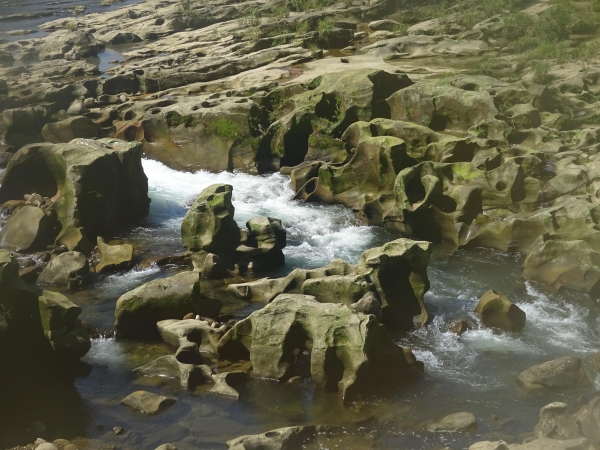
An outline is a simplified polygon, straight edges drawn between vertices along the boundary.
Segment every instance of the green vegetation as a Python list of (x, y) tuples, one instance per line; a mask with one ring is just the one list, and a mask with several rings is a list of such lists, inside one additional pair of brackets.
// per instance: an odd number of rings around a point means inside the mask
[(179, 0), (179, 7), (181, 15), (183, 21), (188, 27), (195, 28), (201, 28), (209, 25), (214, 22), (213, 17), (205, 11), (199, 12), (194, 7), (197, 0)]
[(236, 139), (240, 134), (239, 130), (239, 126), (234, 121), (227, 119), (223, 118), (212, 122), (208, 128), (211, 133), (219, 136), (228, 138), (232, 139)]

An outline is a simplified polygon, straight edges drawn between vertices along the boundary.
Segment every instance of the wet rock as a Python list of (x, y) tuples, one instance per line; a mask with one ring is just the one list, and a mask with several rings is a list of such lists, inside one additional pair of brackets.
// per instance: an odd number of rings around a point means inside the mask
[(247, 376), (247, 372), (229, 372), (227, 373), (213, 374), (214, 387), (209, 392), (212, 394), (226, 397), (238, 400), (241, 395), (235, 387), (246, 380)]
[(566, 440), (557, 440), (546, 438), (540, 438), (526, 443), (509, 445), (503, 441), (492, 442), (488, 441), (480, 442), (472, 445), (468, 450), (506, 450), (510, 449), (527, 450), (591, 450), (590, 443), (587, 439), (583, 438)]
[(126, 431), (123, 428), (119, 426), (115, 426), (114, 428), (113, 426), (113, 433), (116, 435), (121, 435)]
[(133, 246), (129, 244), (114, 245), (106, 244), (102, 237), (98, 236), (97, 241), (97, 247), (100, 259), (100, 262), (95, 267), (96, 272), (99, 273), (124, 269), (131, 267), (133, 256)]
[(600, 295), (598, 288), (600, 280), (600, 255), (586, 242), (582, 240), (564, 241), (548, 240), (533, 248), (525, 260), (523, 274), (525, 279), (532, 280), (558, 287), (562, 286), (571, 289), (587, 293), (595, 299)]
[(475, 417), (472, 413), (461, 412), (459, 413), (455, 413), (444, 417), (438, 422), (434, 422), (427, 425), (427, 428), (431, 431), (437, 432), (450, 431), (461, 431), (463, 432), (468, 431), (472, 432), (476, 430), (477, 426), (477, 422)]
[(575, 419), (568, 413), (568, 406), (564, 403), (556, 402), (545, 406), (540, 411), (540, 419), (534, 430), (534, 437), (539, 438), (566, 439), (572, 439), (581, 438)]
[(585, 437), (597, 445), (600, 443), (600, 397), (593, 398), (589, 404), (584, 406), (576, 413), (573, 416), (576, 422), (578, 431)]
[(31, 266), (19, 270), (19, 276), (25, 283), (30, 284), (35, 284), (40, 274), (43, 269), (41, 267)]
[(11, 250), (22, 252), (39, 250), (45, 248), (54, 241), (58, 233), (58, 223), (56, 218), (56, 214), (51, 211), (45, 211), (41, 208), (31, 205), (25, 205), (10, 216), (0, 231), (0, 247)]
[(600, 352), (596, 353), (592, 356), (592, 367), (596, 372), (600, 372)]
[(163, 444), (156, 448), (155, 450), (177, 450), (177, 448), (175, 445), (167, 443), (168, 444)]
[(460, 319), (456, 321), (455, 321), (448, 326), (448, 331), (457, 335), (460, 336), (464, 333), (470, 329), (470, 325), (467, 319)]
[[(313, 381), (318, 388), (333, 391), (340, 391), (345, 398), (351, 398), (375, 376), (381, 383), (385, 380), (408, 380), (418, 377), (422, 366), (408, 349), (404, 350), (392, 343), (389, 337), (380, 327), (374, 316), (355, 313), (342, 304), (321, 304), (313, 297), (302, 295), (282, 294), (261, 310), (257, 311), (238, 323), (224, 335), (218, 345), (220, 358), (229, 360), (250, 359), (254, 376), (270, 378), (286, 381), (297, 374), (297, 365), (304, 352), (309, 351), (311, 356), (310, 370)], [(335, 354), (330, 348), (336, 348)]]
[(41, 273), (38, 279), (38, 284), (45, 284), (61, 286), (67, 286), (74, 289), (85, 285), (91, 282), (90, 268), (86, 256), (78, 252), (66, 252), (54, 257)]
[(24, 147), (15, 154), (4, 174), (3, 182), (0, 188), (0, 202), (22, 199), (24, 194), (35, 192), (48, 199), (52, 199), (52, 203), (47, 210), (54, 211), (64, 233), (71, 227), (81, 227), (85, 229), (88, 238), (95, 240), (98, 235), (110, 232), (120, 225), (134, 222), (146, 216), (149, 210), (149, 199), (147, 195), (147, 180), (141, 164), (141, 146), (137, 143), (131, 143), (110, 139), (91, 140), (76, 139), (66, 144), (37, 144)]
[(163, 320), (157, 323), (156, 326), (160, 335), (166, 342), (175, 347), (178, 348), (177, 359), (183, 363), (196, 364), (200, 362), (199, 353), (213, 354), (217, 354), (217, 345), (219, 341), (225, 333), (224, 329), (212, 327), (205, 321), (193, 319), (185, 320)]
[(185, 364), (178, 361), (174, 355), (168, 355), (159, 358), (143, 366), (134, 369), (135, 373), (148, 376), (156, 376), (176, 378), (180, 380), (181, 387), (185, 389), (193, 389), (198, 385), (213, 381), (211, 370), (207, 365), (201, 365)]
[(81, 116), (76, 116), (61, 121), (47, 124), (43, 128), (41, 133), (44, 141), (51, 143), (67, 143), (77, 138), (90, 139), (100, 137), (100, 131), (97, 124), (90, 120), (89, 118)]
[(67, 361), (76, 361), (87, 353), (91, 347), (91, 344), (89, 336), (77, 318), (81, 312), (81, 308), (72, 302), (66, 297), (59, 293), (48, 291), (43, 291), (38, 300), (39, 306), (39, 313), (44, 334), (58, 357)]
[(267, 217), (257, 217), (247, 221), (248, 237), (247, 244), (242, 248), (238, 247), (237, 251), (242, 253), (246, 252), (245, 247), (253, 248), (257, 248), (260, 252), (249, 250), (251, 260), (255, 268), (262, 269), (277, 267), (283, 265), (285, 260), (282, 250), (286, 245), (286, 230), (284, 229), (280, 220)]
[(184, 217), (181, 227), (182, 240), (185, 247), (196, 251), (200, 250), (213, 251), (235, 249), (240, 243), (240, 231), (234, 219), (234, 208), (231, 201), (233, 187), (229, 185), (217, 184), (204, 189)]
[(526, 321), (526, 314), (518, 306), (513, 304), (507, 297), (491, 289), (481, 297), (474, 311), (479, 315), (483, 324), (488, 327), (499, 328), (506, 331), (519, 331), (524, 328)]
[(327, 267), (309, 270), (296, 269), (285, 278), (275, 279), (264, 279), (253, 282), (229, 285), (227, 291), (236, 297), (249, 300), (268, 302), (284, 292), (301, 293), (315, 296), (319, 302), (343, 303), (349, 305), (359, 300), (369, 291), (375, 292), (382, 305), (382, 323), (397, 328), (410, 328), (415, 325), (423, 325), (428, 321), (428, 315), (423, 302), (423, 296), (429, 287), (426, 269), (429, 259), (430, 247), (428, 243), (402, 239), (387, 243), (383, 246), (365, 251), (362, 255), (357, 266), (351, 266), (340, 260), (335, 261)]
[(489, 441), (483, 441), (474, 444), (469, 447), (469, 450), (508, 450), (508, 445), (506, 442), (502, 441), (493, 442)]
[(525, 392), (530, 393), (540, 392), (557, 389), (562, 389), (585, 388), (590, 386), (590, 382), (586, 374), (582, 363), (579, 358), (566, 356), (557, 359), (530, 367), (521, 373), (516, 380), (519, 385)]
[(69, 226), (63, 229), (60, 234), (56, 239), (56, 244), (66, 247), (70, 251), (76, 251), (82, 253), (87, 256), (90, 256), (94, 247), (87, 237), (85, 231), (80, 227)]
[(156, 325), (158, 321), (182, 317), (190, 311), (202, 314), (202, 299), (200, 294), (199, 277), (196, 272), (184, 272), (171, 277), (153, 280), (121, 296), (117, 301), (115, 313), (115, 328), (118, 334), (125, 336), (156, 336), (157, 332)]
[(357, 302), (349, 305), (350, 309), (360, 313), (367, 314), (371, 314), (375, 316), (380, 323), (382, 320), (381, 301), (378, 299), (376, 294), (372, 292), (368, 292)]
[(318, 431), (317, 427), (311, 426), (295, 426), (291, 427), (282, 428), (270, 431), (263, 434), (242, 436), (231, 440), (227, 442), (228, 450), (255, 450), (261, 448), (272, 450), (282, 450), (300, 447), (315, 437)]
[(172, 397), (167, 397), (155, 394), (145, 391), (137, 391), (131, 394), (130, 394), (121, 401), (121, 404), (125, 405), (144, 414), (151, 415), (157, 414), (166, 410), (176, 402), (176, 399)]

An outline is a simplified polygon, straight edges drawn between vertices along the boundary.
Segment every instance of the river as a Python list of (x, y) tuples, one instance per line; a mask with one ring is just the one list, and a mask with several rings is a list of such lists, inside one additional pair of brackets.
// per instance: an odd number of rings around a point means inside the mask
[[(94, 367), (90, 375), (76, 380), (76, 387), (89, 419), (76, 430), (65, 428), (65, 434), (82, 434), (130, 448), (151, 449), (162, 442), (174, 442), (180, 449), (224, 449), (223, 442), (239, 435), (259, 433), (278, 427), (307, 423), (343, 426), (335, 438), (353, 436), (348, 442), (343, 440), (343, 448), (364, 448), (366, 435), (379, 449), (432, 449), (446, 444), (461, 449), (482, 438), (515, 436), (533, 430), (541, 407), (553, 400), (576, 404), (578, 395), (563, 393), (534, 397), (521, 396), (514, 383), (515, 376), (530, 365), (569, 354), (585, 358), (598, 349), (600, 316), (585, 295), (569, 292), (552, 293), (543, 287), (523, 282), (520, 276), (522, 257), (484, 249), (448, 253), (436, 247), (429, 270), (431, 286), (425, 301), (434, 318), (430, 326), (395, 337), (400, 344), (412, 346), (415, 355), (425, 363), (426, 378), (413, 386), (398, 389), (343, 407), (334, 395), (316, 392), (309, 383), (293, 387), (259, 379), (248, 384), (241, 403), (205, 395), (203, 388), (194, 393), (182, 392), (174, 381), (140, 378), (131, 373), (131, 369), (174, 350), (159, 342), (142, 343), (110, 338), (96, 339), (84, 360)], [(350, 211), (341, 207), (293, 202), (288, 178), (278, 174), (258, 177), (242, 174), (180, 173), (154, 161), (144, 160), (152, 201), (150, 215), (141, 225), (124, 231), (116, 237), (130, 239), (149, 256), (182, 251), (178, 229), (187, 208), (203, 188), (214, 183), (228, 183), (234, 186), (233, 202), (240, 227), (250, 218), (261, 214), (280, 218), (288, 231), (285, 267), (276, 274), (281, 275), (297, 267), (307, 268), (325, 265), (337, 256), (355, 264), (363, 250), (395, 238), (381, 229), (361, 226)], [(174, 273), (175, 269), (152, 266), (146, 269), (100, 277), (92, 288), (71, 297), (83, 307), (82, 318), (109, 330), (114, 320), (114, 303), (121, 294), (149, 280)], [(445, 330), (451, 320), (470, 316), (479, 296), (492, 287), (506, 294), (527, 313), (527, 325), (521, 333), (506, 333), (477, 327), (459, 337)], [(148, 418), (132, 413), (117, 402), (138, 387), (175, 396), (179, 399), (167, 414)], [(421, 431), (424, 422), (460, 410), (474, 413), (480, 424), (476, 436), (457, 433), (434, 434)], [(224, 307), (241, 318), (262, 305), (233, 301)], [(117, 425), (129, 430), (124, 436), (114, 436), (110, 430)]]

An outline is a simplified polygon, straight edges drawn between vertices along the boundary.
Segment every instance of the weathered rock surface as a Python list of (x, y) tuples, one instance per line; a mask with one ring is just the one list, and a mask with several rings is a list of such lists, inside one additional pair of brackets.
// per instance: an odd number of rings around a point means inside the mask
[[(24, 194), (36, 193), (47, 199), (45, 214), (54, 214), (65, 233), (72, 227), (83, 227), (89, 237), (95, 237), (101, 233), (108, 232), (122, 224), (135, 222), (147, 215), (149, 208), (147, 179), (141, 165), (141, 149), (138, 143), (128, 143), (111, 139), (93, 140), (77, 139), (65, 144), (37, 144), (24, 147), (15, 154), (7, 167), (0, 190), (0, 202), (23, 199)], [(57, 234), (47, 233), (41, 237), (46, 241), (55, 239)], [(9, 249), (21, 240), (5, 241)], [(39, 234), (39, 226), (35, 229)], [(13, 221), (12, 216), (7, 222)]]
[(20, 251), (31, 251), (43, 249), (48, 245), (53, 243), (59, 231), (59, 225), (54, 212), (47, 209), (46, 210), (34, 205), (23, 205), (8, 218), (5, 224), (0, 231), (0, 247), (11, 250)]
[(218, 346), (220, 358), (229, 359), (250, 359), (254, 376), (286, 380), (296, 375), (298, 361), (310, 353), (310, 376), (317, 387), (331, 391), (340, 391), (345, 398), (352, 397), (373, 380), (398, 382), (411, 380), (419, 375), (422, 366), (408, 349), (403, 350), (395, 345), (373, 316), (354, 313), (343, 304), (321, 304), (313, 297), (304, 295), (282, 294), (265, 307), (239, 322), (223, 336)]
[(519, 385), (525, 392), (532, 393), (556, 389), (562, 389), (585, 388), (590, 386), (590, 382), (587, 376), (580, 358), (566, 356), (544, 363), (535, 365), (525, 370), (518, 376), (516, 380)]
[(156, 325), (158, 321), (182, 317), (190, 311), (199, 314), (203, 314), (203, 304), (200, 289), (198, 272), (184, 272), (168, 278), (157, 279), (144, 284), (120, 297), (117, 302), (115, 313), (115, 330), (124, 336), (155, 336), (157, 332)]
[(134, 372), (146, 376), (154, 376), (179, 378), (181, 387), (185, 389), (193, 389), (198, 385), (213, 381), (210, 367), (203, 365), (185, 364), (178, 361), (175, 355), (169, 355), (160, 357), (153, 361), (145, 365), (134, 369)]
[(488, 327), (500, 328), (506, 331), (519, 331), (524, 328), (526, 321), (526, 314), (518, 306), (513, 304), (507, 297), (491, 289), (481, 297), (475, 309), (475, 311), (480, 317), (483, 324)]
[(71, 288), (81, 287), (91, 282), (91, 277), (90, 270), (87, 258), (84, 254), (77, 252), (65, 252), (52, 259), (40, 274), (37, 280), (38, 284), (45, 284), (61, 286), (67, 286)]
[(133, 258), (133, 246), (130, 244), (106, 244), (102, 237), (98, 236), (97, 241), (97, 247), (100, 259), (99, 263), (94, 267), (97, 273), (127, 268), (131, 266)]
[(159, 321), (156, 325), (159, 333), (163, 340), (173, 346), (178, 348), (176, 355), (178, 361), (189, 364), (199, 364), (202, 360), (201, 353), (209, 355), (216, 355), (218, 343), (225, 333), (225, 329), (211, 327), (208, 323), (202, 320), (192, 319), (178, 320), (171, 319)]
[(231, 202), (233, 187), (229, 185), (220, 185), (216, 184), (204, 189), (184, 217), (181, 227), (183, 245), (192, 250), (202, 250), (216, 252), (220, 250), (234, 250), (239, 245), (240, 237), (240, 231), (234, 219), (234, 208)]
[(459, 413), (455, 413), (444, 417), (439, 421), (430, 423), (427, 425), (427, 429), (434, 432), (450, 432), (455, 431), (466, 432), (464, 431), (472, 432), (476, 430), (477, 426), (477, 422), (475, 417), (472, 413), (461, 412)]
[(402, 239), (387, 243), (383, 246), (365, 251), (362, 255), (357, 266), (351, 266), (340, 260), (335, 261), (329, 266), (320, 269), (308, 270), (296, 269), (285, 278), (275, 279), (266, 279), (240, 284), (231, 284), (226, 290), (237, 297), (249, 300), (268, 302), (283, 293), (300, 293), (313, 296), (319, 301), (325, 303), (342, 303), (350, 306), (359, 301), (370, 292), (374, 293), (381, 304), (382, 322), (393, 327), (409, 328), (416, 324), (421, 325), (427, 322), (428, 317), (423, 300), (423, 296), (430, 286), (426, 271), (429, 260), (430, 248), (428, 243)]
[(240, 395), (239, 391), (235, 387), (247, 379), (247, 373), (243, 372), (229, 372), (227, 373), (214, 374), (212, 377), (215, 384), (209, 391), (212, 394), (230, 398), (235, 400), (239, 399)]
[(166, 410), (176, 402), (176, 399), (172, 397), (167, 397), (144, 391), (136, 391), (124, 398), (121, 402), (121, 404), (125, 405), (144, 414), (153, 415), (157, 414)]
[(270, 431), (263, 434), (242, 436), (231, 440), (227, 442), (228, 450), (256, 450), (260, 449), (277, 450), (282, 450), (296, 448), (301, 446), (316, 436), (319, 428), (312, 426), (297, 426), (282, 428)]

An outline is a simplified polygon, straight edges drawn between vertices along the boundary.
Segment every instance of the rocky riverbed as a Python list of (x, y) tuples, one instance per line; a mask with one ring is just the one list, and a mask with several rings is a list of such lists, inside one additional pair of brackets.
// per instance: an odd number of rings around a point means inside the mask
[(453, 2), (299, 0), (295, 1), (145, 0), (137, 2), (9, 4), (0, 19), (0, 362), (0, 444), (1, 448), (74, 449), (325, 449), (596, 449), (600, 444), (600, 313), (598, 111), (600, 42), (597, 37), (600, 7), (596, 1), (461, 0)]

